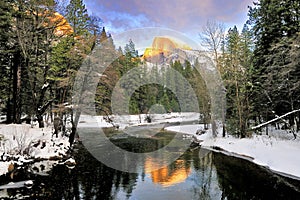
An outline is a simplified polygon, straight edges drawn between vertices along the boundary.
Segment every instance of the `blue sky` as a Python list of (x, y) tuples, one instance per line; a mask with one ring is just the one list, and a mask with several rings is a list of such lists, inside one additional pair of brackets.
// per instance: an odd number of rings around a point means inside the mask
[(208, 20), (215, 20), (224, 23), (227, 29), (232, 26), (236, 25), (240, 30), (247, 19), (248, 5), (253, 6), (253, 0), (84, 0), (84, 1), (89, 12), (98, 15), (103, 20), (103, 24), (112, 35), (122, 33), (132, 29), (148, 27), (158, 27), (171, 29), (180, 32), (196, 41), (199, 41), (199, 34)]

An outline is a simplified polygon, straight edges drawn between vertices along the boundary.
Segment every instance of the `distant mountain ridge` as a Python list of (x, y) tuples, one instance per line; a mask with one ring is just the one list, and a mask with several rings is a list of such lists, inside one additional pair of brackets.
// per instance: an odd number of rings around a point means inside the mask
[(143, 60), (154, 64), (168, 64), (171, 62), (178, 61), (182, 63), (186, 60), (188, 60), (193, 66), (198, 56), (203, 55), (210, 56), (207, 52), (198, 50), (194, 50), (186, 44), (173, 38), (164, 36), (154, 37), (151, 47), (146, 48), (144, 53), (142, 57)]
[(159, 36), (154, 38), (151, 47), (145, 49), (144, 56), (143, 54), (143, 59), (149, 62), (156, 63), (162, 63), (166, 61), (166, 58), (171, 57), (169, 56), (176, 57), (180, 55), (171, 55), (179, 49), (190, 50), (192, 49), (187, 45), (173, 38), (163, 36)]

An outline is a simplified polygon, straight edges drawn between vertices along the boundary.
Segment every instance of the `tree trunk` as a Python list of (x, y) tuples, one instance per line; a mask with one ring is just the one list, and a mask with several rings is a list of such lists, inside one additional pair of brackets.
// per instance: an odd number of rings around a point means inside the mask
[(71, 114), (71, 125), (72, 123), (71, 133), (69, 137), (69, 142), (71, 147), (74, 142), (77, 131), (77, 127), (81, 113), (80, 109), (76, 111), (75, 116), (74, 118), (73, 111), (72, 109)]
[(21, 92), (21, 68), (20, 53), (18, 52), (15, 56), (15, 63), (13, 69), (13, 119), (13, 123), (20, 124), (21, 122), (21, 100), (20, 96)]
[(10, 80), (12, 80), (13, 81), (9, 83), (9, 87), (7, 87), (8, 94), (8, 98), (6, 104), (6, 123), (9, 124), (13, 122), (13, 109), (12, 111), (13, 107), (13, 95), (12, 97), (13, 91), (13, 87), (14, 83), (13, 85), (14, 75), (14, 63), (12, 63), (12, 65), (10, 67), (10, 72), (9, 76)]
[(222, 136), (225, 137), (226, 135), (226, 129), (225, 124), (226, 123), (222, 122), (222, 127), (223, 125), (222, 130)]
[(213, 137), (217, 137), (217, 127), (215, 119), (212, 119), (212, 131)]
[(299, 132), (300, 128), (300, 112), (298, 112), (298, 115), (296, 119), (296, 131)]
[(39, 124), (39, 128), (44, 128), (44, 123), (43, 116), (46, 111), (51, 104), (52, 104), (53, 100), (52, 98), (52, 100), (48, 100), (48, 102), (41, 106), (39, 106), (36, 112), (37, 119)]
[(9, 124), (13, 122), (12, 119), (13, 121), (12, 116), (12, 109), (11, 102), (11, 98), (9, 97), (7, 101), (6, 110), (7, 108), (6, 117), (6, 123)]
[(39, 128), (44, 128), (44, 123), (43, 116), (41, 114), (37, 114), (37, 119), (39, 126)]

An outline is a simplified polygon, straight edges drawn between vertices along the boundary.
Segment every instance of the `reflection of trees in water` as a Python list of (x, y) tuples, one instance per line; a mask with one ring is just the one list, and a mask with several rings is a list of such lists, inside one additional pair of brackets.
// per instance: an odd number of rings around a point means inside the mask
[(219, 153), (213, 153), (213, 163), (216, 169), (217, 176), (219, 185), (222, 191), (222, 199), (227, 199), (229, 200), (236, 199), (300, 199), (300, 185), (299, 181), (279, 176), (249, 161), (233, 157), (225, 156)]
[[(254, 199), (268, 199), (271, 197), (275, 199), (300, 199), (300, 193), (285, 184), (287, 179), (279, 178), (273, 174), (265, 170), (261, 170), (258, 166), (236, 158), (229, 157), (215, 153), (207, 152), (203, 152), (200, 148), (191, 152), (187, 152), (165, 169), (157, 172), (157, 180), (165, 182), (169, 181), (167, 186), (173, 186), (172, 181), (177, 180), (172, 178), (178, 175), (186, 175), (184, 181), (188, 182), (184, 184), (190, 187), (189, 191), (191, 195), (190, 199)], [(114, 170), (105, 166), (92, 157), (85, 149), (80, 149), (76, 160), (78, 164), (74, 170), (68, 170), (64, 165), (57, 166), (52, 170), (50, 176), (41, 179), (45, 184), (44, 189), (34, 189), (35, 193), (43, 195), (43, 199), (117, 199), (121, 194), (123, 198), (131, 196), (138, 179), (138, 174), (132, 174)], [(144, 180), (146, 170), (141, 175), (141, 179)]]
[(181, 191), (186, 195), (186, 199), (225, 199), (229, 200), (234, 199), (300, 199), (300, 185), (299, 181), (294, 181), (275, 175), (269, 171), (265, 170), (250, 162), (236, 158), (225, 156), (218, 153), (206, 152), (201, 149), (197, 149), (193, 151), (188, 151), (175, 161), (169, 165), (158, 170), (152, 171), (153, 167), (157, 161), (152, 159), (139, 162), (135, 167), (144, 165), (145, 169), (141, 170), (141, 174), (127, 173), (115, 170), (108, 167), (99, 162), (86, 151), (84, 147), (80, 146), (75, 159), (77, 162), (76, 168), (72, 170), (63, 165), (59, 165), (53, 168), (48, 176), (41, 176), (25, 173), (20, 180), (29, 179), (35, 180), (32, 189), (21, 188), (8, 190), (7, 193), (14, 197), (20, 194), (26, 196), (30, 195), (31, 198), (44, 199), (118, 199), (130, 198), (137, 183), (139, 176), (144, 182), (146, 174), (151, 174), (152, 182), (168, 187), (173, 192)]
[[(123, 172), (112, 169), (102, 164), (93, 157), (84, 149), (80, 149), (80, 155), (77, 155), (76, 160), (78, 164), (74, 170), (69, 169), (62, 165), (60, 166), (56, 166), (51, 172), (48, 183), (44, 183), (48, 186), (46, 190), (40, 192), (43, 197), (47, 197), (53, 199), (79, 199), (116, 199), (116, 196), (121, 189), (126, 194), (127, 198), (129, 198), (133, 190), (137, 180), (139, 174), (127, 173)], [(54, 183), (53, 185), (50, 183)]]
[[(89, 155), (85, 156), (84, 155), (80, 155), (77, 162), (81, 162), (81, 169), (77, 169), (77, 172), (79, 173), (83, 172), (85, 174), (78, 174), (78, 179), (81, 184), (82, 188), (81, 194), (82, 192), (85, 198), (86, 199), (114, 199), (115, 196), (122, 188), (129, 198), (135, 185), (136, 181), (138, 177), (138, 174), (131, 173), (127, 173), (112, 169), (102, 164), (98, 161)], [(88, 153), (84, 149), (83, 152)], [(85, 160), (86, 157), (89, 160)]]
[(192, 190), (193, 194), (193, 199), (219, 199), (220, 194), (217, 193), (219, 190), (216, 183), (214, 182), (216, 174), (214, 165), (213, 164), (213, 153), (204, 149), (199, 149), (193, 152), (193, 166), (195, 170), (196, 175), (192, 176), (193, 182)]

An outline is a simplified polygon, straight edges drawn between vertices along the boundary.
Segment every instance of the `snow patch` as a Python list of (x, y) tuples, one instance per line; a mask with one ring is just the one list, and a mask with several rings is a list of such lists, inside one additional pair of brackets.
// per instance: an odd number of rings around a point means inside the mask
[(53, 135), (53, 127), (37, 128), (36, 127), (32, 128), (30, 125), (24, 124), (19, 125), (13, 124), (8, 125), (0, 125), (0, 153), (1, 157), (0, 161), (0, 175), (6, 174), (8, 171), (8, 166), (11, 162), (5, 162), (10, 158), (14, 158), (16, 164), (21, 165), (25, 163), (30, 162), (37, 158), (42, 159), (49, 159), (52, 157), (62, 158), (66, 153), (68, 151), (69, 147), (68, 137), (59, 134), (57, 138)]

